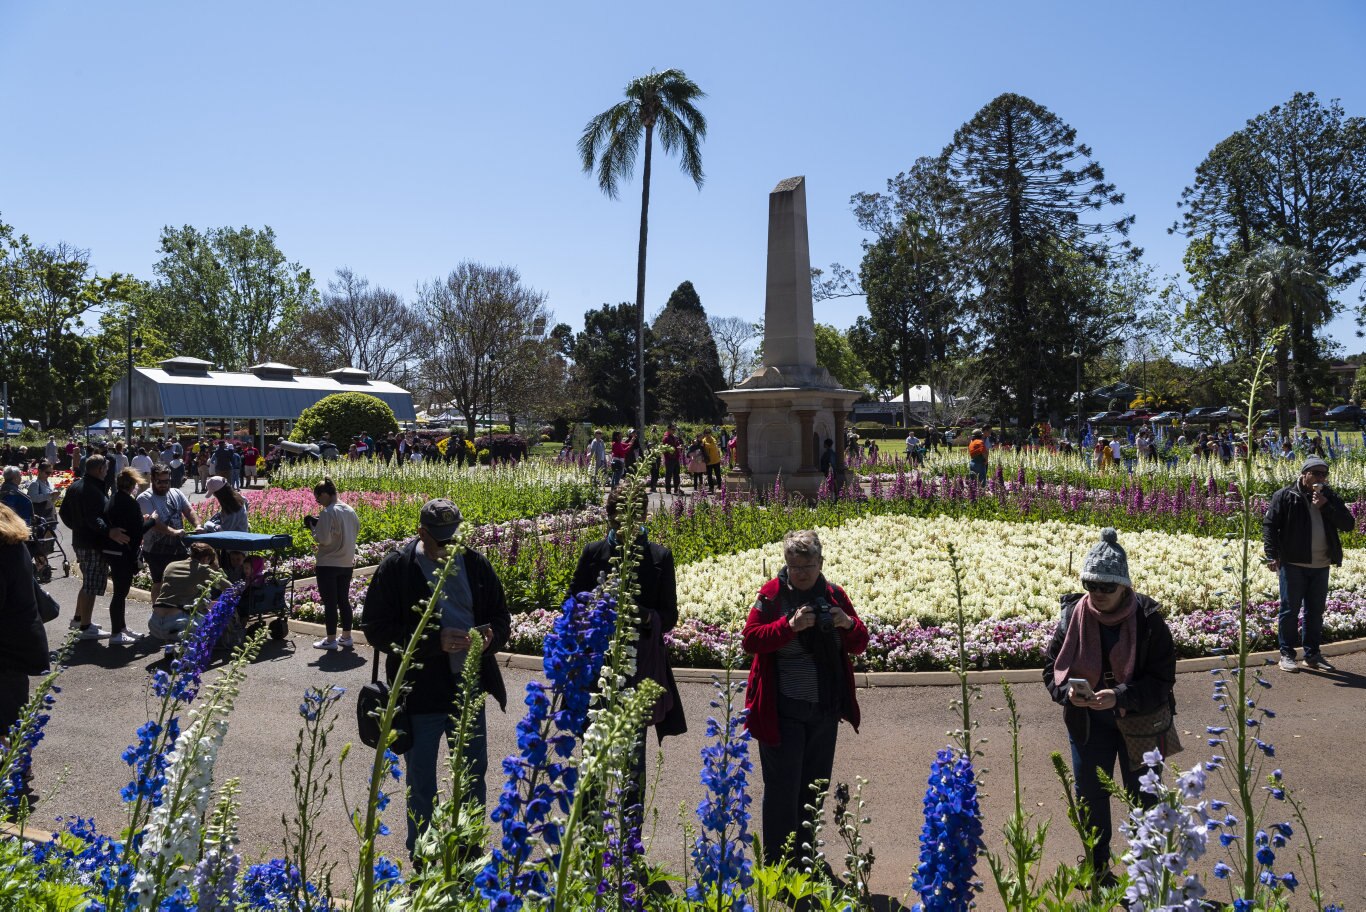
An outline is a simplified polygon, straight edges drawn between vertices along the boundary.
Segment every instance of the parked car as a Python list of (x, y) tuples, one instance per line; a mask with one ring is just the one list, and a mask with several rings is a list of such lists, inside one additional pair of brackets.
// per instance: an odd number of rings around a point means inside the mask
[(1360, 406), (1351, 404), (1346, 404), (1330, 408), (1323, 417), (1330, 421), (1350, 422), (1359, 423), (1366, 419), (1366, 410)]
[(1108, 423), (1112, 423), (1123, 413), (1113, 410), (1098, 413), (1086, 419), (1093, 424)]
[(1151, 421), (1155, 423), (1160, 423), (1179, 422), (1185, 417), (1184, 413), (1178, 410), (1163, 411), (1151, 417)]
[(1152, 415), (1151, 411), (1147, 409), (1132, 409), (1121, 414), (1115, 421), (1120, 424), (1136, 424), (1145, 422), (1151, 419)]
[(1256, 413), (1255, 420), (1259, 422), (1266, 423), (1276, 422), (1279, 418), (1279, 409), (1275, 408), (1268, 408)]
[(1211, 420), (1210, 417), (1213, 413), (1219, 410), (1218, 407), (1201, 407), (1195, 408), (1187, 412), (1184, 417), (1187, 421), (1194, 422), (1207, 422)]
[(1215, 423), (1238, 421), (1245, 421), (1245, 416), (1238, 408), (1231, 406), (1225, 406), (1216, 410), (1208, 415), (1206, 420)]

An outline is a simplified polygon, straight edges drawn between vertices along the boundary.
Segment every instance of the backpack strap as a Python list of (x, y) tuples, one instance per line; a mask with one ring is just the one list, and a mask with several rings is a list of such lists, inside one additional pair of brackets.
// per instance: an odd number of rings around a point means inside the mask
[(372, 673), (371, 683), (378, 683), (379, 675), (379, 664), (380, 650), (372, 646), (373, 650)]

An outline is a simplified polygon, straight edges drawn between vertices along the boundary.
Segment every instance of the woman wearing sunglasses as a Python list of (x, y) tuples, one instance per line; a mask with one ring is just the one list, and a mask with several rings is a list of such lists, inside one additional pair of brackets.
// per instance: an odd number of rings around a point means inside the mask
[[(1107, 886), (1115, 881), (1109, 869), (1112, 830), (1110, 797), (1099, 781), (1100, 771), (1120, 782), (1135, 801), (1152, 799), (1138, 790), (1143, 765), (1133, 762), (1119, 719), (1167, 712), (1167, 722), (1174, 707), (1175, 655), (1171, 634), (1154, 600), (1133, 590), (1126, 555), (1113, 528), (1106, 528), (1083, 562), (1080, 579), (1085, 592), (1062, 596), (1062, 617), (1051, 639), (1043, 680), (1055, 702), (1063, 706), (1078, 797), (1086, 803), (1087, 823), (1098, 834), (1092, 860), (1096, 874)], [(1165, 733), (1156, 737), (1157, 746), (1166, 756), (1169, 747)]]

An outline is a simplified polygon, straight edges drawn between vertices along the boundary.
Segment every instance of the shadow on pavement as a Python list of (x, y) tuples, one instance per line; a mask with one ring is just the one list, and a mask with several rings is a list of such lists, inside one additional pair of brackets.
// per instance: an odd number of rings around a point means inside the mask
[(1334, 687), (1352, 689), (1366, 689), (1366, 676), (1340, 669), (1332, 671), (1319, 671), (1301, 668), (1300, 674), (1308, 674), (1323, 678), (1331, 682)]
[(368, 665), (371, 661), (366, 657), (353, 650), (343, 650), (331, 651), (319, 650), (317, 659), (307, 664), (324, 672), (345, 672)]

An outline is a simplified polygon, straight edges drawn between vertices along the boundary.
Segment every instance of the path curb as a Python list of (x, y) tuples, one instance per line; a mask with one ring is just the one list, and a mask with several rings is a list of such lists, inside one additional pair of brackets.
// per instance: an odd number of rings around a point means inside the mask
[[(956, 686), (960, 683), (957, 674), (951, 671), (927, 671), (923, 672), (855, 672), (856, 687), (863, 688)], [(967, 672), (969, 684), (1024, 683), (1042, 682), (1042, 668), (1028, 669), (1002, 669)], [(531, 671), (542, 671), (543, 657), (501, 652), (496, 655), (500, 667)], [(1178, 660), (1176, 669), (1177, 673), (1205, 672), (1225, 666), (1229, 657), (1212, 656)], [(724, 669), (680, 667), (672, 670), (678, 683), (710, 683), (714, 677), (724, 674)], [(1321, 652), (1326, 656), (1339, 656), (1366, 650), (1366, 637), (1324, 644)], [(326, 631), (323, 625), (290, 618), (290, 632), (324, 637)], [(1280, 657), (1276, 650), (1249, 654), (1249, 667), (1273, 663)], [(360, 630), (352, 632), (356, 645), (369, 645)], [(734, 674), (747, 674), (747, 670), (739, 669)]]

